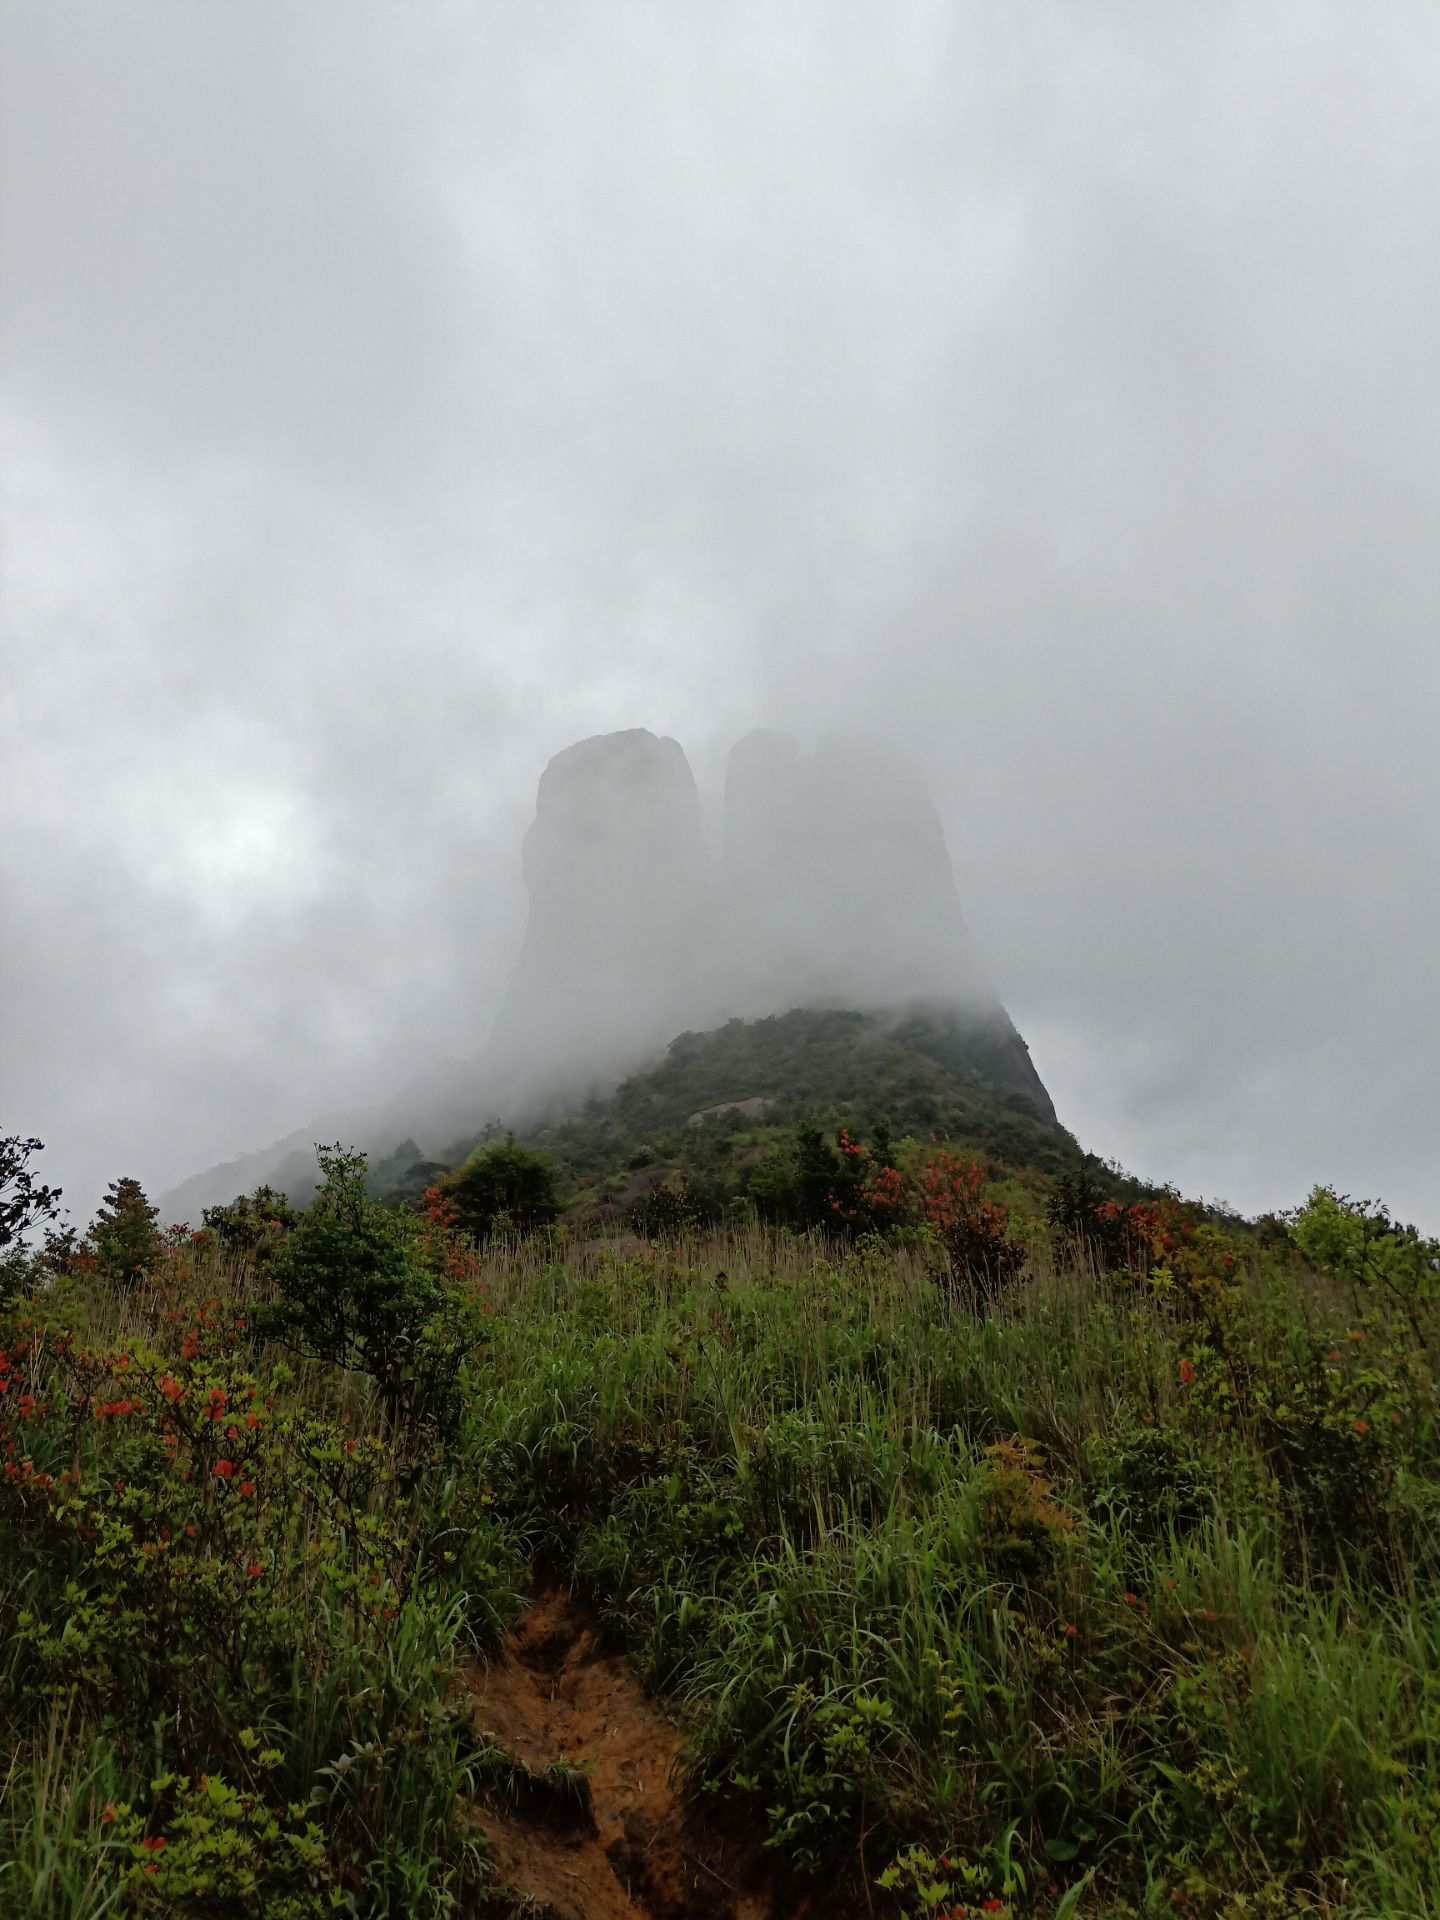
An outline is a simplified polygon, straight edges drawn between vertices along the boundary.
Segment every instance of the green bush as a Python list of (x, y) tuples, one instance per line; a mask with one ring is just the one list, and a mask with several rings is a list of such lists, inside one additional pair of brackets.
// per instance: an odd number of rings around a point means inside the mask
[(497, 1233), (528, 1233), (553, 1221), (558, 1213), (554, 1168), (546, 1156), (517, 1145), (511, 1137), (479, 1148), (458, 1170), (440, 1182), (440, 1190), (453, 1206), (457, 1227), (482, 1241)]
[(368, 1197), (364, 1156), (335, 1146), (318, 1149), (323, 1184), (307, 1214), (288, 1236), (272, 1262), (276, 1298), (256, 1313), (257, 1330), (304, 1355), (371, 1376), (391, 1414), (409, 1426), (428, 1424), (446, 1431), (459, 1415), (459, 1376), (466, 1360), (484, 1340), (484, 1323), (475, 1301), (447, 1279), (445, 1260), (414, 1218)]

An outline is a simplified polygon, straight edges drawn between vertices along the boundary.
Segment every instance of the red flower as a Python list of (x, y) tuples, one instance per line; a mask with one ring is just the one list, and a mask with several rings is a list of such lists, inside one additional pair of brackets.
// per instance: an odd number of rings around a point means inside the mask
[(239, 1495), (243, 1498), (250, 1498), (254, 1496), (255, 1492), (255, 1483), (252, 1481), (245, 1481), (239, 1488)]
[(233, 1475), (235, 1471), (235, 1463), (227, 1459), (221, 1459), (216, 1462), (213, 1472), (215, 1477), (228, 1481)]
[(246, 1568), (248, 1578), (252, 1581), (258, 1580), (263, 1577), (264, 1571), (263, 1565), (259, 1563), (252, 1563)]
[(1128, 1591), (1123, 1594), (1123, 1603), (1129, 1607), (1134, 1607), (1139, 1604), (1137, 1595), (1133, 1592)]
[(1196, 1370), (1192, 1362), (1188, 1358), (1184, 1358), (1180, 1361), (1179, 1372), (1179, 1377), (1182, 1384), (1188, 1386), (1193, 1383), (1196, 1376)]
[(106, 1804), (102, 1816), (102, 1823), (107, 1824), (113, 1824), (117, 1818), (117, 1809), (115, 1803), (111, 1802)]
[(1079, 1630), (1077, 1626), (1073, 1624), (1067, 1624), (1063, 1630), (1067, 1638), (1074, 1639), (1079, 1637)]
[(1362, 1418), (1357, 1418), (1353, 1423), (1353, 1430), (1357, 1435), (1364, 1436), (1369, 1430), (1369, 1422)]
[(164, 1851), (168, 1844), (167, 1839), (162, 1836), (146, 1836), (141, 1842), (142, 1847), (148, 1852), (157, 1853)]

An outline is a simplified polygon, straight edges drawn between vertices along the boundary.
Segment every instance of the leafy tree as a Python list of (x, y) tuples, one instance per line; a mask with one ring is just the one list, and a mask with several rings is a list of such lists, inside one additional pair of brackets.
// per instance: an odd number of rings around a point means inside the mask
[(459, 1170), (440, 1183), (442, 1191), (453, 1205), (458, 1228), (482, 1240), (497, 1231), (529, 1232), (552, 1221), (558, 1213), (554, 1167), (546, 1156), (517, 1145), (512, 1136), (479, 1148)]
[(383, 1206), (368, 1195), (365, 1155), (338, 1145), (317, 1147), (323, 1183), (314, 1203), (277, 1252), (272, 1269), (279, 1298), (256, 1314), (256, 1329), (305, 1355), (370, 1375), (393, 1414), (413, 1424), (448, 1426), (457, 1409), (460, 1369), (482, 1337), (476, 1308), (432, 1268), (415, 1217)]
[(19, 1241), (28, 1229), (52, 1219), (58, 1211), (62, 1190), (41, 1184), (28, 1164), (32, 1157), (44, 1149), (40, 1139), (16, 1136), (0, 1137), (0, 1252)]
[(156, 1208), (150, 1204), (141, 1184), (131, 1177), (111, 1182), (89, 1233), (101, 1274), (122, 1292), (132, 1289), (157, 1260), (165, 1247)]

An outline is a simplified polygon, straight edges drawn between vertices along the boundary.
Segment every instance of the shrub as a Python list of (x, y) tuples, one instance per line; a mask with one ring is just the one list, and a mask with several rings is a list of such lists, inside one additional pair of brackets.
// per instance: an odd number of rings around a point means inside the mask
[(1293, 1216), (1291, 1231), (1295, 1243), (1310, 1263), (1340, 1280), (1349, 1290), (1357, 1317), (1377, 1294), (1404, 1315), (1418, 1344), (1425, 1342), (1421, 1311), (1440, 1299), (1440, 1241), (1424, 1238), (1415, 1228), (1396, 1225), (1383, 1205), (1355, 1201), (1320, 1185), (1313, 1190), (1306, 1205)]
[[(89, 1729), (103, 1729), (110, 1764), (85, 1846), (99, 1874), (118, 1883), (119, 1902), (92, 1909), (185, 1917), (266, 1913), (304, 1920), (324, 1912), (449, 1912), (440, 1896), (392, 1908), (377, 1897), (351, 1904), (362, 1883), (379, 1886), (397, 1854), (463, 1854), (463, 1834), (451, 1828), (468, 1736), (447, 1695), (453, 1645), (464, 1619), (500, 1623), (511, 1609), (515, 1568), (478, 1496), (403, 1475), (392, 1445), (286, 1400), (286, 1379), (245, 1370), (243, 1325), (201, 1310), (176, 1355), (140, 1343), (88, 1348), (68, 1328), (0, 1321), (0, 1536), (5, 1548), (0, 1598), (0, 1745), (13, 1775), (26, 1734), (58, 1699), (65, 1712), (51, 1743), (72, 1739), (82, 1763)], [(469, 1589), (464, 1608), (449, 1590), (456, 1579)]]
[(628, 1222), (633, 1232), (646, 1239), (669, 1239), (693, 1231), (705, 1221), (707, 1210), (703, 1196), (696, 1192), (689, 1181), (682, 1177), (648, 1191), (629, 1209)]
[(268, 1266), (302, 1217), (283, 1192), (262, 1184), (252, 1195), (238, 1197), (227, 1205), (205, 1208), (202, 1215), (204, 1232), (212, 1235), (224, 1249), (244, 1255), (258, 1267)]
[(365, 1156), (338, 1146), (318, 1148), (323, 1183), (314, 1204), (275, 1257), (273, 1270), (278, 1299), (256, 1313), (257, 1330), (303, 1354), (370, 1375), (392, 1415), (407, 1423), (450, 1429), (458, 1413), (458, 1380), (463, 1363), (483, 1340), (482, 1308), (451, 1282), (445, 1236), (426, 1238), (412, 1216), (389, 1209), (367, 1196)]
[(517, 1145), (512, 1137), (480, 1148), (456, 1172), (439, 1182), (440, 1190), (452, 1204), (457, 1227), (481, 1241), (502, 1232), (528, 1233), (554, 1220), (558, 1212), (554, 1168), (546, 1156)]
[(925, 1222), (935, 1233), (945, 1253), (944, 1286), (949, 1297), (983, 1316), (1017, 1280), (1026, 1260), (1026, 1248), (1009, 1237), (1009, 1209), (982, 1196), (986, 1170), (977, 1160), (967, 1164), (945, 1152), (933, 1154), (921, 1175), (921, 1203)]

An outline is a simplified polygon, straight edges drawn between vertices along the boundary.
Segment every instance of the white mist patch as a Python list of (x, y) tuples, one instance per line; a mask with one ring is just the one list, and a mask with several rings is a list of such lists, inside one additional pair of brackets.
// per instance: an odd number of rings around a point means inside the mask
[(229, 925), (256, 913), (267, 914), (280, 904), (291, 905), (311, 892), (323, 859), (312, 830), (312, 817), (298, 796), (265, 784), (205, 793), (180, 824), (153, 873), (156, 885), (181, 891), (198, 903), (211, 924)]

